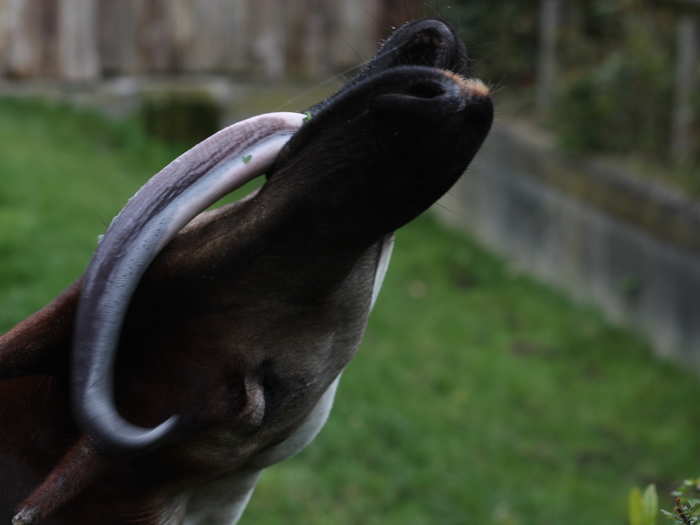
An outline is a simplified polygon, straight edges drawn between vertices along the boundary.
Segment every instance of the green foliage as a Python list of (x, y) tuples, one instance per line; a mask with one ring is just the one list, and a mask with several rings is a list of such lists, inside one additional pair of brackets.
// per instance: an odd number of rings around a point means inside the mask
[(687, 479), (671, 494), (674, 498), (674, 506), (672, 511), (662, 510), (661, 512), (667, 517), (676, 523), (683, 525), (696, 525), (700, 524), (700, 478), (695, 479)]
[[(516, 272), (459, 233), (446, 231), (425, 217), (399, 232), (395, 256), (360, 351), (344, 375), (332, 418), (316, 442), (298, 457), (265, 472), (243, 522), (253, 524), (362, 525), (461, 525), (471, 523), (486, 525), (618, 525), (625, 522), (627, 487), (653, 481), (661, 488), (682, 477), (697, 456), (696, 436), (700, 421), (697, 405), (700, 387), (694, 376), (653, 358), (645, 345), (627, 332), (610, 326), (599, 314), (579, 306)], [(177, 153), (145, 139), (138, 127), (107, 122), (92, 115), (55, 107), (0, 101), (0, 323), (1, 332), (37, 309), (80, 274), (108, 221), (142, 183)]]
[(630, 492), (628, 500), (628, 507), (629, 525), (656, 525), (659, 512), (658, 503), (658, 498), (655, 486), (651, 483), (645, 490), (643, 494), (637, 487), (633, 488)]
[[(558, 100), (549, 125), (556, 131), (563, 146), (568, 150), (582, 152), (633, 153), (643, 158), (665, 161), (669, 151), (675, 68), (676, 13), (648, 0), (580, 0), (573, 2), (564, 2), (557, 49), (558, 71)], [(435, 10), (459, 27), (475, 63), (476, 73), (498, 88), (500, 96), (519, 107), (531, 107), (538, 55), (539, 1), (501, 2), (464, 0), (453, 2), (447, 0), (434, 3)], [(688, 168), (697, 177), (698, 160)], [(700, 138), (700, 119), (693, 135)], [(700, 93), (694, 103), (700, 115)]]
[(607, 50), (589, 68), (573, 67), (566, 71), (553, 124), (558, 131), (562, 144), (569, 149), (579, 151), (636, 152), (645, 156), (663, 156), (668, 151), (672, 95), (673, 62), (669, 46), (659, 45), (662, 20), (645, 11), (614, 13), (618, 18), (618, 45)]
[(175, 156), (176, 152), (150, 140), (136, 122), (114, 123), (94, 114), (46, 102), (0, 99), (0, 242), (0, 332), (49, 300), (81, 273), (95, 247), (97, 235), (102, 233), (111, 219), (128, 198), (147, 178)]
[(474, 1), (468, 0), (450, 1), (446, 0), (431, 3), (437, 14), (446, 18), (457, 27), (466, 44), (470, 56), (477, 60), (473, 63), (477, 75), (498, 86), (505, 85), (512, 87), (532, 84), (535, 73), (535, 63), (533, 59), (537, 54), (537, 17), (539, 0), (522, 0), (515, 2)]

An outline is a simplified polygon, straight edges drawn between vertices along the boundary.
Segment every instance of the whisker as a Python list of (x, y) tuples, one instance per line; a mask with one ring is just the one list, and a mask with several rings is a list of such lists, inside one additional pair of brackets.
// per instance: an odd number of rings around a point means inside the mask
[(447, 205), (443, 202), (439, 201), (432, 205), (440, 208), (456, 218), (462, 218), (462, 214), (455, 209), (457, 208), (452, 208)]
[(334, 74), (320, 81), (309, 87), (302, 90), (292, 97), (287, 100), (276, 109), (276, 111), (287, 108), (295, 102), (316, 90), (320, 88), (328, 85), (334, 82), (345, 80), (346, 76), (364, 67), (371, 60), (366, 60), (361, 63), (351, 67), (343, 71)]
[(342, 41), (346, 47), (352, 51), (356, 57), (359, 63), (365, 63), (367, 60), (363, 55), (348, 39), (343, 37)]
[(303, 89), (272, 110), (275, 111), (279, 111), (290, 108), (296, 102), (304, 98), (309, 94), (320, 88), (328, 85), (334, 82), (337, 82), (342, 79), (343, 72), (333, 75), (323, 80), (316, 83), (310, 87)]
[(506, 85), (502, 82), (498, 82), (498, 83), (489, 84), (488, 86), (490, 92), (492, 96), (496, 95), (505, 89), (506, 89)]
[[(371, 58), (340, 72), (332, 75), (308, 88), (303, 89), (295, 95), (291, 97), (274, 109), (274, 111), (278, 111), (290, 108), (294, 103), (320, 88), (341, 80), (347, 80), (350, 74), (359, 71), (369, 64), (372, 60)], [(399, 51), (407, 43), (402, 43), (386, 51), (381, 51), (385, 54), (392, 54)]]

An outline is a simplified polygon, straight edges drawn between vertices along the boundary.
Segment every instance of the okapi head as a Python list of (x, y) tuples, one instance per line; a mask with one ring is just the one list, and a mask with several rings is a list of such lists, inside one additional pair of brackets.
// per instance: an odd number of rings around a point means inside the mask
[[(0, 470), (3, 456), (31, 465), (23, 483), (40, 485), (18, 507), (15, 523), (32, 523), (51, 514), (56, 523), (86, 524), (97, 517), (104, 523), (121, 523), (138, 515), (148, 523), (162, 523), (169, 512), (173, 524), (197, 511), (213, 523), (231, 523), (241, 512), (259, 470), (299, 450), (314, 437), (327, 416), (337, 379), (358, 346), (388, 262), (393, 232), (430, 207), (462, 174), (484, 140), (492, 122), (492, 107), (485, 84), (470, 78), (465, 48), (448, 24), (434, 19), (406, 24), (384, 43), (376, 57), (336, 94), (303, 114), (283, 113), (258, 116), (222, 130), (166, 166), (132, 198), (105, 233), (84, 276), (55, 301), (0, 338), (0, 417), (7, 399), (35, 386), (31, 377), (54, 376), (51, 415), (40, 409), (33, 420), (13, 427), (0, 420), (10, 437), (0, 439)], [(225, 519), (205, 508), (207, 484), (227, 476), (244, 487)], [(264, 172), (267, 177), (261, 189), (243, 200), (212, 211), (202, 211), (221, 196)], [(49, 448), (28, 459), (37, 447)], [(153, 522), (142, 517), (148, 508)], [(57, 426), (56, 413), (66, 421)]]

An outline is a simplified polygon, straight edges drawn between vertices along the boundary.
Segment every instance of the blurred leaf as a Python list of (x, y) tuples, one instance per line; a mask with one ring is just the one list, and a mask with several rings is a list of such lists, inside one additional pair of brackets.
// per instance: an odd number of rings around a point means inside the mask
[(658, 512), (658, 498), (655, 486), (651, 483), (645, 490), (643, 495), (640, 489), (636, 487), (630, 490), (628, 498), (628, 515), (629, 525), (656, 525)]
[(655, 486), (651, 483), (646, 489), (643, 496), (642, 505), (642, 525), (656, 525), (658, 510), (658, 498)]
[(628, 513), (629, 525), (644, 525), (642, 518), (643, 511), (642, 506), (642, 495), (640, 489), (636, 487), (630, 490), (628, 498)]

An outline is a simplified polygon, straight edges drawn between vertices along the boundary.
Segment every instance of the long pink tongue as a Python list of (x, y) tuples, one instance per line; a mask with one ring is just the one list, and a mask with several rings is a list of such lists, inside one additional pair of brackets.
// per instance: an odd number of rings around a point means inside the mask
[(117, 412), (114, 401), (113, 367), (123, 321), (132, 295), (148, 266), (162, 249), (188, 221), (221, 197), (261, 174), (270, 166), (281, 149), (303, 122), (305, 116), (295, 113), (272, 113), (255, 117), (227, 127), (181, 155), (149, 180), (130, 200), (115, 218), (102, 239), (85, 274), (77, 315), (73, 347), (72, 378), (73, 410), (84, 431), (93, 438), (101, 449), (112, 452), (136, 452), (155, 446), (172, 433), (180, 420), (174, 415), (153, 429), (136, 426), (123, 419)]

